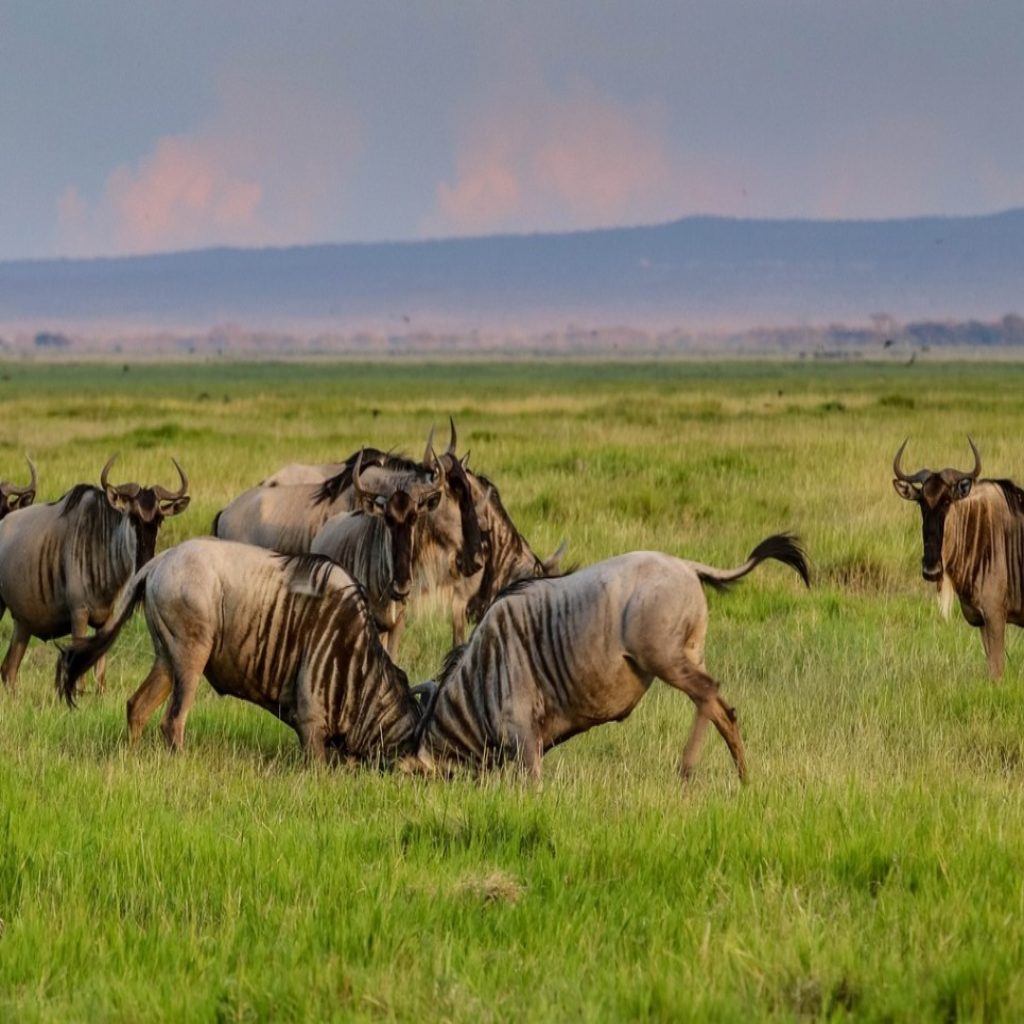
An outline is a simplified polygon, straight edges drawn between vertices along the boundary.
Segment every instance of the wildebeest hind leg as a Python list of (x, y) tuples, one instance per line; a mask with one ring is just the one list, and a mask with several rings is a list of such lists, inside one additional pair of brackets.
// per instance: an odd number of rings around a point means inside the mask
[(685, 660), (674, 669), (661, 676), (667, 683), (687, 694), (695, 704), (697, 709), (693, 726), (684, 748), (680, 765), (680, 773), (685, 781), (692, 775), (708, 723), (713, 723), (728, 747), (735, 763), (740, 780), (745, 782), (747, 773), (744, 749), (734, 709), (721, 698), (717, 681)]
[(153, 711), (163, 703), (171, 691), (173, 683), (173, 674), (172, 667), (166, 659), (158, 655), (144, 681), (127, 702), (127, 717), (130, 741), (133, 743), (137, 741)]
[(170, 750), (176, 752), (183, 748), (184, 732), (187, 718), (195, 697), (201, 677), (201, 670), (196, 670), (189, 666), (176, 666), (170, 700), (160, 727)]
[(12, 635), (9, 647), (0, 669), (3, 680), (10, 690), (14, 692), (19, 667), (26, 651), (31, 635), (29, 628), (15, 619), (13, 623)]

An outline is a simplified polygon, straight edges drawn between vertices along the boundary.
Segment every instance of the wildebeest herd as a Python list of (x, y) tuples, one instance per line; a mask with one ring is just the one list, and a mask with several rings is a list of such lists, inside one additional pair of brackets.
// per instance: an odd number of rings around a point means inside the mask
[[(35, 506), (36, 467), (26, 487), (0, 482), (0, 615), (9, 610), (14, 630), (0, 673), (11, 691), (30, 637), (73, 637), (57, 659), (57, 691), (73, 706), (82, 676), (93, 667), (101, 689), (105, 655), (141, 603), (154, 647), (153, 667), (127, 704), (129, 735), (135, 741), (154, 711), (167, 702), (161, 730), (172, 751), (182, 747), (187, 717), (202, 676), (219, 692), (257, 703), (294, 729), (311, 759), (386, 764), (423, 772), (463, 764), (481, 767), (512, 761), (539, 779), (544, 751), (595, 725), (625, 719), (657, 678), (689, 695), (697, 711), (679, 766), (684, 779), (693, 771), (707, 725), (714, 723), (744, 779), (745, 755), (736, 716), (703, 663), (708, 614), (703, 585), (725, 588), (769, 558), (783, 562), (809, 584), (806, 557), (796, 537), (779, 533), (760, 542), (741, 566), (726, 570), (656, 552), (629, 552), (585, 568), (561, 572), (561, 549), (545, 561), (535, 554), (504, 508), (498, 488), (457, 453), (454, 422), (447, 448), (438, 455), (431, 434), (420, 462), (366, 446), (337, 464), (288, 465), (238, 497), (215, 517), (212, 537), (194, 538), (155, 555), (160, 523), (189, 506), (189, 477), (177, 463), (178, 488), (109, 482), (113, 458), (100, 471), (100, 485), (78, 484), (54, 502)], [(972, 440), (973, 470), (902, 471), (903, 442), (893, 463), (896, 492), (922, 507), (925, 579), (937, 583), (946, 612), (957, 595), (968, 623), (980, 627), (992, 676), (1002, 674), (1004, 624), (1024, 625), (1024, 492), (1008, 480), (980, 480), (980, 456)], [(413, 686), (396, 662), (407, 603), (429, 594), (439, 595), (451, 609), (453, 646), (436, 679)]]

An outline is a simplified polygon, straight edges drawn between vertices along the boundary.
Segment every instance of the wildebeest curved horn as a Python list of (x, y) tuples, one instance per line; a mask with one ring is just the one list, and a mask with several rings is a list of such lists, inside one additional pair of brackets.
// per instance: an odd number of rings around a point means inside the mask
[(180, 483), (180, 489), (176, 492), (171, 492), (158, 485), (154, 485), (153, 490), (157, 497), (161, 500), (175, 500), (184, 496), (187, 492), (189, 485), (189, 478), (180, 465), (172, 456), (172, 461), (179, 475)]
[(897, 479), (909, 483), (920, 483), (930, 475), (928, 469), (923, 469), (912, 475), (905, 474), (901, 468), (901, 458), (909, 438), (906, 438), (899, 448), (895, 456), (893, 464), (893, 472)]
[(450, 426), (450, 439), (448, 447), (445, 454), (450, 456), (455, 457), (457, 436), (453, 417), (449, 416)]
[(446, 483), (447, 475), (443, 463), (438, 457), (432, 448), (429, 453), (434, 469), (436, 486), (435, 490), (439, 490)]
[(368, 502), (372, 503), (376, 499), (377, 495), (364, 489), (359, 482), (361, 472), (362, 460), (365, 449), (361, 448), (357, 454), (352, 473), (352, 482), (353, 492), (360, 506), (363, 502)]
[(30, 458), (26, 456), (26, 461), (30, 470), (30, 483), (25, 487), (18, 487), (12, 484), (4, 483), (0, 484), (0, 494), (7, 496), (22, 496), (31, 493), (34, 495), (37, 489), (37, 477), (36, 468)]
[(431, 457), (433, 454), (433, 440), (435, 432), (435, 426), (432, 424), (427, 440), (422, 462), (426, 465), (429, 465)]
[(118, 453), (116, 453), (107, 460), (101, 471), (100, 480), (101, 487), (105, 490), (109, 486), (108, 479), (108, 474), (110, 469), (118, 457)]
[(968, 441), (974, 455), (975, 463), (973, 470), (968, 474), (964, 474), (976, 480), (979, 477), (981, 469), (981, 458), (977, 447), (969, 435), (968, 437)]
[(560, 562), (566, 551), (568, 546), (568, 541), (564, 538), (553, 553), (541, 563), (545, 574), (557, 573), (560, 568)]

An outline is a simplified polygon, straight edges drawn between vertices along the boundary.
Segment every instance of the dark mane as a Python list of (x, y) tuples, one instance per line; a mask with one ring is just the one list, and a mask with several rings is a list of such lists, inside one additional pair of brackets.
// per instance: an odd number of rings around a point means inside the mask
[(468, 642), (454, 647), (445, 657), (436, 680), (438, 689), (442, 688), (447, 682), (449, 678), (453, 673), (458, 663), (461, 659), (468, 645)]
[(1002, 491), (1005, 499), (1011, 511), (1020, 515), (1024, 515), (1024, 490), (1017, 485), (1012, 480), (1006, 479), (999, 479), (990, 481), (998, 486)]
[(467, 475), (474, 477), (485, 492), (490, 487), (490, 496), (487, 503), (519, 537), (520, 535), (502, 502), (499, 490), (495, 484), (485, 475), (467, 471)]
[(74, 486), (62, 496), (49, 504), (57, 505), (64, 501), (64, 506), (61, 511), (61, 517), (69, 515), (82, 501), (86, 495), (92, 492), (98, 496), (104, 497), (103, 492), (93, 484), (81, 483)]
[[(333, 501), (342, 493), (351, 487), (353, 472), (359, 453), (357, 450), (344, 460), (342, 471), (327, 479), (315, 492), (313, 500), (314, 505)], [(423, 469), (421, 464), (402, 455), (388, 452), (373, 448), (363, 448), (362, 469), (372, 466), (382, 468), (388, 471), (413, 473)]]
[(526, 590), (535, 584), (542, 582), (551, 577), (525, 577), (512, 582), (507, 585), (496, 594), (492, 602), (492, 606), (498, 602), (522, 592)]
[[(295, 555), (275, 553), (274, 557), (278, 560), (289, 574), (287, 585), (290, 590), (300, 590), (318, 598), (324, 595), (331, 572), (337, 565), (325, 555), (309, 554), (301, 554)], [(356, 589), (360, 584), (355, 583)]]

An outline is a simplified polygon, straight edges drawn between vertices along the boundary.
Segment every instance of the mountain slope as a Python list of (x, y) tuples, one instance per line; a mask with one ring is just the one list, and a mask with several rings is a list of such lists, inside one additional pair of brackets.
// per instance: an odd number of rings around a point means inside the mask
[(113, 259), (0, 262), (0, 324), (133, 324), (174, 328), (232, 321), (252, 326), (326, 326), (340, 328), (400, 322), (462, 326), (576, 320), (646, 324), (743, 325), (860, 318), (882, 311), (899, 317), (994, 316), (1024, 306), (1024, 209), (987, 216), (864, 222), (763, 221), (700, 217), (664, 225), (551, 235), (505, 236), (425, 242), (331, 245), (255, 250), (224, 249)]

